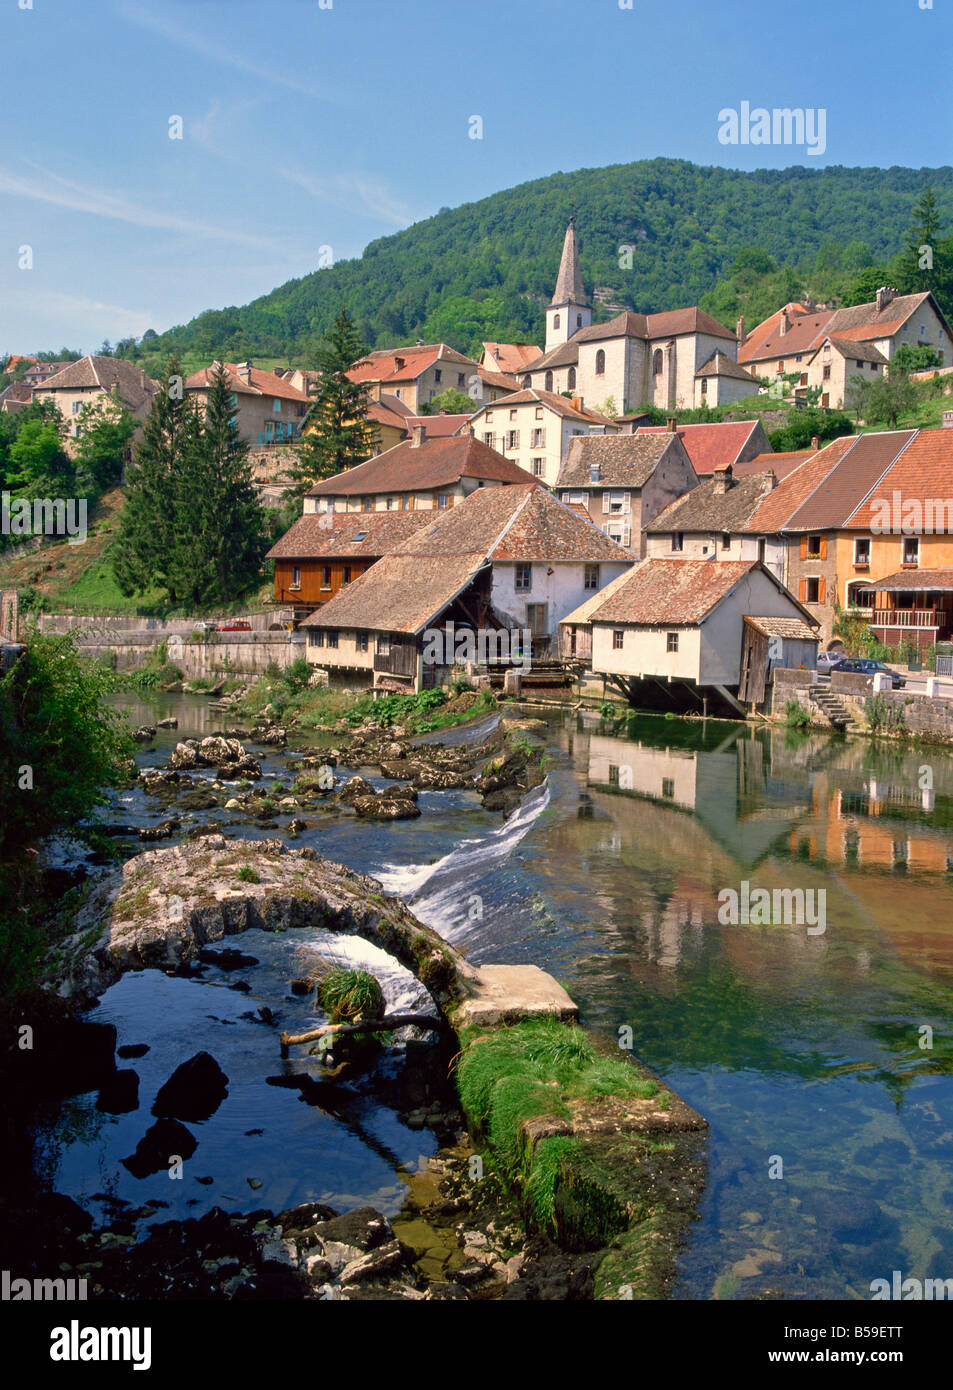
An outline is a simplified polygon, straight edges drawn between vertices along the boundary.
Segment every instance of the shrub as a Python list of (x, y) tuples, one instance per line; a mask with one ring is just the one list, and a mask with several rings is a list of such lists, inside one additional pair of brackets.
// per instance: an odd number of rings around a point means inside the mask
[(868, 725), (875, 732), (881, 731), (897, 733), (902, 732), (905, 726), (905, 715), (902, 707), (895, 707), (887, 701), (882, 692), (878, 692), (865, 700), (865, 714)]
[(363, 1020), (380, 1019), (385, 1013), (385, 1004), (383, 992), (376, 978), (368, 972), (334, 965), (318, 983), (316, 994), (318, 1002), (332, 1023), (347, 1023)]
[(245, 864), (238, 871), (237, 878), (243, 882), (260, 883), (261, 879), (257, 871), (250, 864)]
[(792, 698), (786, 702), (785, 711), (785, 722), (788, 727), (794, 729), (802, 729), (810, 723), (810, 713), (798, 700)]

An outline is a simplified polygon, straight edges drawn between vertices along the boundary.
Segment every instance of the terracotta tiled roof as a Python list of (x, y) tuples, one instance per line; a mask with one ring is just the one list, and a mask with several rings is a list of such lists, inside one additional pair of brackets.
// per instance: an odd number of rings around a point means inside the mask
[(826, 474), (788, 519), (785, 529), (802, 530), (826, 529), (844, 526), (849, 516), (858, 508), (917, 431), (907, 430), (857, 436), (853, 445)]
[[(902, 522), (904, 504), (917, 501), (923, 510), (926, 503), (953, 499), (953, 429), (932, 429), (917, 432), (871, 493), (846, 518), (844, 524), (849, 527), (867, 529), (872, 523), (878, 503), (891, 505), (891, 517), (899, 509), (898, 525)], [(924, 513), (923, 524), (936, 528), (937, 518), (928, 519)], [(894, 506), (894, 491), (899, 492), (899, 508)], [(945, 518), (945, 509), (938, 519), (941, 525)], [(863, 438), (877, 439), (882, 436), (872, 435)]]
[(150, 401), (159, 385), (147, 377), (140, 368), (124, 359), (89, 355), (64, 367), (36, 388), (37, 395), (50, 391), (101, 388), (105, 393), (115, 389), (123, 401), (133, 410), (138, 410)]
[(867, 583), (864, 587), (871, 590), (944, 591), (953, 591), (953, 569), (919, 569), (898, 571), (873, 583)]
[(395, 555), (385, 556), (303, 621), (302, 626), (308, 628), (356, 629), (413, 634), (428, 626), (470, 583), (485, 562), (481, 554), (447, 556)]
[(397, 551), (432, 519), (433, 512), (421, 510), (408, 511), (379, 511), (364, 513), (308, 513), (299, 518), (269, 551), (266, 558), (308, 558), (332, 556), (377, 558)]
[(771, 491), (766, 473), (747, 475), (738, 479), (731, 479), (731, 484), (723, 494), (716, 491), (718, 484), (714, 478), (703, 481), (689, 492), (671, 502), (646, 528), (647, 533), (687, 532), (734, 532), (742, 530), (762, 498)]
[(510, 392), (514, 392), (520, 388), (520, 382), (515, 375), (502, 373), (479, 365), (477, 369), (477, 374), (482, 382), (486, 385)]
[(591, 621), (598, 623), (625, 623), (658, 625), (664, 623), (682, 625), (700, 623), (734, 587), (759, 566), (757, 561), (722, 561), (652, 558), (639, 563), (621, 586), (591, 613)]
[(784, 357), (808, 352), (822, 340), (835, 311), (818, 309), (808, 313), (797, 313), (804, 306), (790, 305), (785, 307), (788, 311), (789, 326), (785, 334), (780, 332), (781, 318), (784, 310), (780, 310), (752, 329), (738, 349), (738, 359), (743, 364)]
[(541, 349), (533, 344), (520, 343), (510, 344), (487, 341), (482, 344), (484, 354), (491, 355), (504, 373), (519, 374), (532, 362), (541, 355)]
[(860, 360), (873, 361), (882, 365), (887, 365), (888, 360), (881, 351), (872, 345), (862, 341), (852, 341), (842, 337), (835, 337), (828, 335), (818, 346), (811, 355), (809, 361), (812, 361), (823, 348), (825, 342), (829, 341), (832, 347), (844, 357)]
[(733, 465), (733, 476), (739, 478), (751, 473), (763, 473), (772, 470), (779, 481), (786, 477), (796, 468), (813, 455), (815, 451), (809, 449), (805, 450), (768, 452), (759, 454), (748, 460)]
[[(740, 455), (752, 445), (759, 430), (767, 444), (760, 421), (730, 421), (707, 424), (692, 424), (678, 426), (676, 431), (681, 439), (698, 475), (710, 474), (718, 467), (736, 463)], [(666, 426), (641, 426), (636, 431), (636, 435), (666, 433)]]
[(647, 315), (625, 310), (608, 321), (579, 330), (572, 338), (573, 343), (596, 341), (618, 337), (634, 337), (646, 340), (652, 340), (695, 333), (735, 340), (736, 335), (697, 307), (693, 307)]
[[(224, 363), (229, 386), (234, 393), (291, 400), (298, 403), (308, 403), (311, 398), (288, 381), (272, 372), (254, 368), (247, 369), (247, 375), (239, 371), (240, 364)], [(207, 390), (211, 383), (219, 363), (213, 363), (187, 377), (184, 385), (187, 390)]]
[(434, 555), (480, 554), (498, 560), (565, 562), (572, 561), (594, 562), (614, 560), (631, 564), (631, 555), (584, 517), (552, 496), (547, 489), (534, 482), (530, 485), (477, 490), (455, 508), (429, 513), (434, 521), (405, 546), (406, 553)]
[(573, 406), (571, 400), (559, 394), (536, 388), (525, 388), (498, 401), (486, 403), (471, 419), (476, 426), (477, 416), (482, 416), (486, 410), (500, 410), (526, 404), (535, 403), (547, 406), (566, 419), (610, 426), (615, 423), (607, 417), (583, 405), (579, 411)]
[(406, 427), (410, 432), (418, 424), (424, 426), (424, 433), (426, 438), (450, 437), (458, 434), (465, 430), (471, 416), (467, 414), (438, 414), (429, 416), (421, 415), (411, 415), (406, 418)]
[(33, 388), (21, 381), (9, 383), (7, 387), (0, 391), (0, 401), (14, 401), (25, 404), (31, 402), (33, 394)]
[(817, 640), (817, 624), (811, 626), (806, 621), (793, 617), (780, 617), (774, 616), (758, 617), (745, 615), (744, 621), (752, 626), (764, 636), (776, 636), (783, 639), (806, 640)]
[(503, 483), (527, 483), (531, 476), (511, 461), (468, 434), (445, 438), (425, 438), (417, 448), (408, 440), (355, 467), (319, 483), (309, 491), (308, 496), (367, 495), (384, 492), (406, 492), (435, 489), (453, 484), (463, 477), (468, 477)]
[(916, 294), (893, 296), (878, 312), (876, 301), (840, 309), (835, 312), (828, 329), (831, 336), (869, 339), (891, 336), (931, 297), (929, 291)]
[(696, 377), (723, 376), (742, 380), (751, 384), (753, 392), (757, 389), (757, 382), (754, 376), (735, 360), (724, 353), (716, 350), (696, 373)]
[(405, 435), (409, 433), (408, 417), (395, 411), (381, 401), (369, 400), (366, 412), (368, 419), (380, 425), (399, 430)]
[(417, 346), (373, 351), (359, 361), (347, 374), (352, 381), (409, 381), (415, 379), (439, 360), (477, 368), (474, 361), (443, 343), (434, 345)]
[[(640, 436), (636, 434), (580, 436), (572, 440), (565, 462), (561, 466), (557, 480), (557, 487), (623, 486), (638, 488), (643, 487), (675, 440), (675, 435), (663, 434)], [(592, 480), (592, 468), (598, 465), (599, 481)]]
[(794, 468), (761, 503), (749, 519), (744, 530), (761, 534), (773, 534), (781, 531), (789, 520), (836, 464), (856, 442), (857, 436), (845, 436), (835, 440)]

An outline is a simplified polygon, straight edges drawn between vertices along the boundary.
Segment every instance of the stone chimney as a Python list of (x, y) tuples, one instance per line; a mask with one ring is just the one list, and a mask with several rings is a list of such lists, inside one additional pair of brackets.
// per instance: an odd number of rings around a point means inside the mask
[(820, 437), (815, 435), (811, 439), (811, 449), (813, 453), (819, 451), (821, 444)]
[(580, 395), (573, 395), (571, 399), (571, 404), (573, 409), (578, 412), (582, 411), (584, 402), (584, 398)]
[(380, 402), (382, 397), (382, 383), (379, 381), (369, 383), (369, 398), (373, 401)]
[(737, 319), (736, 334), (739, 346), (743, 345), (745, 341), (745, 317), (742, 315)]
[(666, 427), (666, 432), (673, 434), (677, 432), (677, 421), (676, 417), (668, 417)]
[(876, 308), (878, 313), (882, 311), (893, 299), (897, 292), (894, 288), (883, 286), (876, 291)]
[(716, 467), (713, 471), (713, 495), (718, 496), (725, 495), (732, 483), (732, 464), (724, 464)]
[(395, 355), (394, 362), (394, 368), (398, 371), (404, 367), (405, 363), (405, 359), (399, 355)]
[(773, 470), (768, 470), (765, 475), (765, 491), (772, 491), (777, 485), (777, 477)]
[(786, 305), (781, 311), (778, 328), (779, 336), (784, 336), (790, 328), (790, 322), (787, 311)]
[(411, 448), (419, 448), (423, 442), (425, 437), (425, 425), (419, 422), (413, 424), (411, 432)]
[(423, 340), (418, 338), (416, 341), (416, 345), (419, 349), (425, 346)]
[(237, 365), (237, 373), (247, 384), (251, 385), (251, 366), (250, 362), (246, 361)]

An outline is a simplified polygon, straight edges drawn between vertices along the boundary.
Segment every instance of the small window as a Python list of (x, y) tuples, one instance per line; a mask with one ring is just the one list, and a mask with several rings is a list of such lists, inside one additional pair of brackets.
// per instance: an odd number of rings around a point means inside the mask
[(544, 447), (545, 443), (545, 434), (543, 428), (535, 428), (532, 432), (532, 436), (531, 441), (532, 447)]
[(342, 572), (342, 586), (351, 583), (351, 566), (344, 566)]
[(663, 354), (661, 349), (656, 349), (653, 354), (652, 369), (653, 375), (657, 376), (662, 374), (663, 368)]
[(446, 509), (449, 505), (449, 494), (438, 494), (437, 505), (439, 509)]
[(667, 799), (674, 799), (675, 793), (675, 786), (674, 779), (662, 778), (661, 792), (662, 796)]
[(510, 421), (516, 421), (518, 413), (516, 409), (510, 409), (509, 413), (509, 417)]
[(613, 630), (612, 641), (613, 650), (623, 650), (624, 631), (622, 630)]
[(385, 508), (387, 511), (394, 509), (394, 503), (395, 499), (391, 497), (386, 497)]
[(806, 602), (813, 604), (819, 603), (820, 581), (817, 577), (812, 577), (807, 579), (806, 583), (805, 594)]
[(822, 558), (822, 539), (820, 535), (808, 535), (807, 540), (807, 548), (806, 552), (807, 558), (814, 559), (818, 559)]
[(483, 436), (483, 441), (485, 445), (492, 448), (494, 444), (494, 436), (492, 432), (485, 432)]
[(666, 649), (668, 653), (678, 653), (679, 634), (676, 632), (668, 632), (666, 635)]
[(310, 629), (308, 633), (308, 646), (320, 648), (324, 646), (325, 638), (324, 630), (319, 629)]
[(273, 414), (281, 414), (282, 405), (281, 400), (277, 398), (273, 398)]
[(441, 369), (435, 369), (434, 374), (434, 379), (436, 383), (440, 383), (442, 379)]
[(919, 537), (906, 537), (903, 542), (903, 565), (917, 566), (919, 561)]
[(369, 512), (373, 510), (373, 498), (369, 497), (365, 497), (361, 499), (361, 510), (364, 512)]
[(603, 349), (599, 349), (596, 354), (595, 365), (595, 375), (605, 375), (605, 362), (606, 364), (605, 352)]
[(544, 415), (544, 411), (542, 406), (537, 406), (535, 409), (535, 419), (539, 420), (543, 419)]
[(368, 633), (365, 631), (358, 631), (355, 636), (355, 648), (357, 652), (364, 653), (368, 652)]
[(854, 566), (869, 566), (870, 561), (871, 547), (870, 538), (862, 537), (857, 537), (854, 542)]
[(331, 649), (337, 649), (339, 638), (338, 630), (330, 629), (327, 632), (327, 646)]
[(671, 540), (671, 547), (672, 551), (682, 551), (684, 542), (684, 533), (672, 533)]
[(608, 781), (610, 785), (619, 785), (620, 777), (620, 769), (618, 765), (609, 764), (608, 769)]
[(708, 378), (703, 378), (701, 382), (701, 395), (707, 395), (708, 391)]
[(575, 367), (569, 367), (567, 374), (567, 387), (570, 389), (575, 389), (576, 385), (576, 371)]
[(465, 386), (465, 373), (457, 373), (457, 383), (460, 388)]
[(389, 656), (390, 652), (390, 646), (389, 635), (379, 635), (376, 641), (376, 654), (379, 656)]
[(541, 457), (537, 457), (532, 459), (532, 465), (533, 475), (537, 477), (543, 477), (545, 470), (545, 459)]
[(295, 589), (300, 588), (300, 567), (296, 566), (292, 566), (292, 572), (291, 587)]
[(829, 364), (823, 366), (822, 376), (824, 380), (829, 380), (831, 376), (831, 368)]
[(516, 449), (519, 447), (519, 431), (515, 430), (511, 430), (507, 432), (507, 448)]
[(332, 571), (330, 566), (324, 566), (322, 570), (322, 590), (330, 590), (332, 586)]
[(554, 382), (553, 371), (547, 371), (545, 375), (545, 390), (551, 392), (553, 391)]
[(73, 415), (79, 414), (83, 408), (84, 402), (75, 400), (71, 404), (71, 410)]
[(526, 592), (531, 590), (531, 582), (532, 570), (530, 565), (517, 565), (515, 571), (515, 590), (519, 592)]
[(585, 566), (584, 577), (584, 589), (590, 591), (597, 591), (599, 588), (599, 578), (600, 568), (598, 564), (590, 564)]
[(724, 550), (730, 549), (731, 543), (731, 537), (729, 533), (722, 533), (721, 547)]
[(553, 326), (554, 330), (560, 328), (561, 321), (561, 317), (559, 313), (555, 313), (553, 321)]

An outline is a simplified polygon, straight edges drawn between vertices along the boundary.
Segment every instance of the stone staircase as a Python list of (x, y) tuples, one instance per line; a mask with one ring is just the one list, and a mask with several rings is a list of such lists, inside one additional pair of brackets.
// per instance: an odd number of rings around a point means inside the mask
[(819, 707), (829, 720), (832, 726), (840, 730), (845, 730), (852, 722), (850, 712), (837, 695), (833, 693), (827, 685), (816, 683), (810, 687), (809, 694), (814, 703)]

